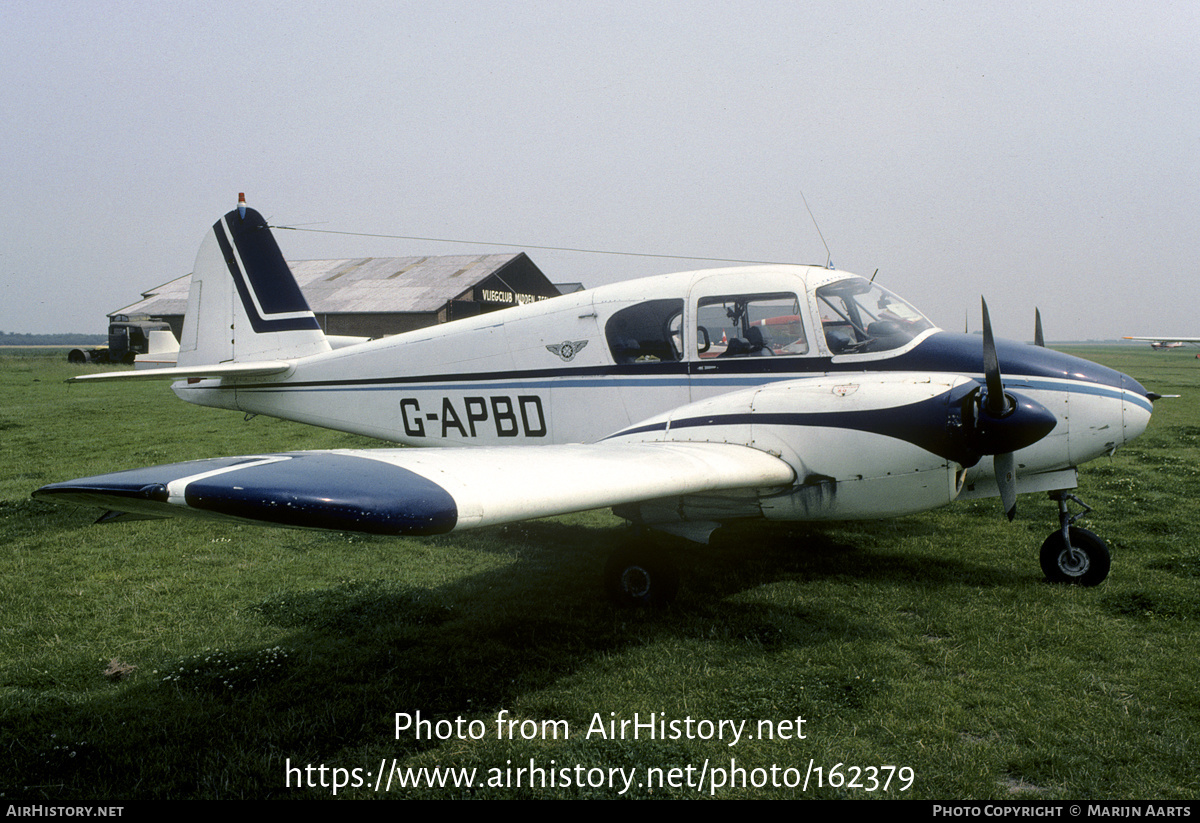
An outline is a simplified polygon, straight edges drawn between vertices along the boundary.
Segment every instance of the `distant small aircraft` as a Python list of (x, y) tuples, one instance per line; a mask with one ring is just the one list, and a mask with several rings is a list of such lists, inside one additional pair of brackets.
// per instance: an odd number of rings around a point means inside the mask
[[(428, 535), (608, 506), (635, 524), (703, 542), (720, 525), (754, 518), (787, 521), (876, 519), (923, 511), (961, 499), (1000, 496), (1011, 519), (1018, 492), (1048, 492), (1058, 505), (1060, 522), (1041, 547), (1041, 566), (1049, 580), (1095, 586), (1107, 576), (1111, 560), (1104, 541), (1075, 523), (1068, 508), (1080, 464), (1112, 452), (1145, 431), (1156, 396), (1125, 374), (1065, 354), (994, 338), (984, 303), (982, 336), (943, 332), (901, 298), (860, 276), (819, 266), (766, 265), (678, 273), (625, 282), (381, 339), (336, 347), (322, 333), (262, 216), (243, 205), (214, 223), (197, 257), (177, 364), (174, 368), (95, 375), (75, 379), (175, 379), (175, 394), (192, 403), (294, 420), (424, 448), (355, 449), (224, 457), (107, 474), (44, 486), (35, 498), (108, 508), (106, 519), (183, 516), (395, 535)], [(666, 602), (675, 592), (675, 571), (640, 538), (608, 563), (608, 587), (621, 600), (638, 603)]]
[(1127, 336), (1122, 339), (1149, 342), (1152, 348), (1156, 350), (1160, 350), (1180, 348), (1187, 344), (1200, 344), (1200, 338), (1174, 337), (1176, 338), (1152, 337), (1135, 337)]

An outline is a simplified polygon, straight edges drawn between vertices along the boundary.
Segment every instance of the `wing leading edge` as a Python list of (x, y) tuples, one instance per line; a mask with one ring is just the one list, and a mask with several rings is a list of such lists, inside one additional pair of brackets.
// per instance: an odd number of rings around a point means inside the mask
[(318, 451), (210, 459), (125, 471), (48, 485), (33, 493), (36, 498), (152, 517), (187, 516), (256, 522), (261, 524), (395, 535), (427, 535), (662, 498), (725, 490), (790, 486), (796, 474), (784, 460), (752, 448), (725, 443), (652, 443), (560, 445), (542, 447), (426, 450), (406, 449)]

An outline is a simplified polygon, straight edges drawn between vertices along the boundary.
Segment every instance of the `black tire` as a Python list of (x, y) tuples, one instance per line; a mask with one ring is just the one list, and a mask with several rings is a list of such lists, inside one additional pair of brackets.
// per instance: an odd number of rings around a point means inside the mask
[(75, 348), (68, 353), (68, 361), (70, 364), (79, 365), (89, 363), (89, 358), (86, 353)]
[(1111, 564), (1111, 557), (1106, 543), (1094, 533), (1080, 527), (1069, 527), (1070, 546), (1065, 545), (1060, 531), (1053, 532), (1042, 545), (1040, 555), (1041, 566), (1048, 581), (1055, 583), (1066, 583), (1083, 586), (1096, 586), (1108, 576)]
[(616, 551), (610, 556), (605, 569), (605, 585), (608, 595), (618, 606), (659, 607), (668, 605), (674, 598), (678, 589), (678, 573), (674, 564), (661, 552), (642, 546), (630, 546)]

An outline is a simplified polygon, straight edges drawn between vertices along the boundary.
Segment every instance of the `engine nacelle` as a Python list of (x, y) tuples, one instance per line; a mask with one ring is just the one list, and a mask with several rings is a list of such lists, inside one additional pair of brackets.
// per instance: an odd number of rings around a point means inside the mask
[(702, 497), (657, 501), (623, 509), (618, 513), (654, 525), (696, 520), (716, 522), (754, 516), (783, 520), (839, 520), (870, 519), (907, 514), (945, 505), (955, 499), (962, 487), (963, 464), (978, 461), (963, 455), (963, 444), (974, 421), (962, 410), (980, 384), (964, 376), (903, 373), (835, 374), (777, 383), (699, 401), (629, 428), (619, 439), (719, 442), (739, 444), (776, 454), (797, 472), (794, 486), (706, 500)]

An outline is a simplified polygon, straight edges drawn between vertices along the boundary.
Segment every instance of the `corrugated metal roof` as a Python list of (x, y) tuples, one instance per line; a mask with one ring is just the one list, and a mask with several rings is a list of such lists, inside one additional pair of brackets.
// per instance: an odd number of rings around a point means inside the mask
[[(434, 312), (524, 253), (509, 254), (467, 255), (293, 261), (288, 264), (313, 311), (318, 314), (407, 312)], [(189, 273), (143, 294), (143, 300), (109, 313), (116, 314), (181, 315), (185, 313), (191, 277)]]

